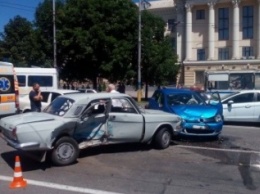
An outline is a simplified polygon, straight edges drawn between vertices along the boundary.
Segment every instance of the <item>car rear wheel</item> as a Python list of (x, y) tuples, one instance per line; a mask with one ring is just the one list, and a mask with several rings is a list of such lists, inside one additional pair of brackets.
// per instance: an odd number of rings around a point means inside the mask
[(164, 149), (168, 147), (169, 147), (172, 137), (172, 136), (168, 128), (161, 128), (156, 134), (154, 140), (154, 141), (156, 148), (160, 149)]
[(63, 166), (68, 165), (76, 161), (78, 157), (79, 153), (79, 150), (77, 142), (73, 139), (69, 137), (61, 137), (55, 144), (51, 154), (51, 159), (54, 164), (59, 166)]

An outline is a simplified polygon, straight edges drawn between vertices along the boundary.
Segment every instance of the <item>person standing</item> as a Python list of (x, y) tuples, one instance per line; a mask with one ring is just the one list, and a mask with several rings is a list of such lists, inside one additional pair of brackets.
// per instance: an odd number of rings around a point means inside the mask
[(118, 93), (120, 92), (116, 91), (115, 86), (114, 84), (109, 84), (106, 89), (107, 92), (112, 93)]
[(31, 111), (36, 112), (41, 112), (41, 102), (43, 98), (41, 94), (40, 87), (41, 86), (37, 83), (34, 83), (33, 85), (33, 89), (30, 91), (29, 96), (31, 108)]

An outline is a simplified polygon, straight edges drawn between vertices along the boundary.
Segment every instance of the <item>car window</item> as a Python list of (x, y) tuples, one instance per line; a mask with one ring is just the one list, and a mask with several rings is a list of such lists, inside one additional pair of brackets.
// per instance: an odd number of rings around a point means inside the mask
[(260, 99), (260, 93), (257, 93), (257, 100), (259, 103)]
[(43, 96), (42, 102), (43, 102), (47, 103), (48, 101), (48, 99), (50, 92), (41, 92), (42, 98)]
[(74, 102), (74, 100), (68, 98), (62, 97), (58, 98), (56, 98), (53, 102), (52, 100), (51, 104), (43, 111), (50, 114), (52, 114), (60, 116), (64, 116), (67, 111), (71, 108)]
[(52, 101), (57, 98), (57, 97), (61, 95), (60, 93), (53, 92), (52, 94), (51, 101)]
[(133, 105), (128, 99), (124, 98), (114, 98), (113, 100), (112, 98), (112, 103), (111, 112), (124, 113), (137, 113), (137, 111)]
[[(254, 100), (254, 93), (243, 93), (245, 94), (240, 94), (236, 96), (233, 96), (235, 97), (228, 99), (231, 100), (235, 103), (242, 103), (253, 102)], [(224, 102), (227, 103), (227, 102), (228, 101)]]
[(195, 92), (191, 92), (193, 93), (176, 93), (168, 94), (166, 98), (167, 99), (167, 103), (169, 106), (178, 105), (201, 105), (205, 104), (205, 100), (198, 94)]

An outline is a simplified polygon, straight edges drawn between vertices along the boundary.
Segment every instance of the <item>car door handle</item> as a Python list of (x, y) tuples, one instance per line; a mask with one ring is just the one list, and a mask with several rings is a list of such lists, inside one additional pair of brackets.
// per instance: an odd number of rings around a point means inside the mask
[(115, 120), (116, 116), (110, 116), (110, 118), (109, 116), (110, 120)]
[(245, 108), (250, 108), (251, 106), (250, 105), (246, 105)]

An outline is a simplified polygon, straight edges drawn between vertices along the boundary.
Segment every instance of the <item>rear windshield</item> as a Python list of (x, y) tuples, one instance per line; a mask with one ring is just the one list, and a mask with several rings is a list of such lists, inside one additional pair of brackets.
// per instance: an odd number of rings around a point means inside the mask
[(0, 94), (8, 94), (13, 93), (15, 92), (14, 81), (14, 75), (0, 75)]
[(71, 108), (74, 102), (74, 100), (68, 98), (60, 97), (58, 98), (57, 98), (53, 101), (51, 103), (43, 112), (60, 116), (64, 116), (67, 111)]

